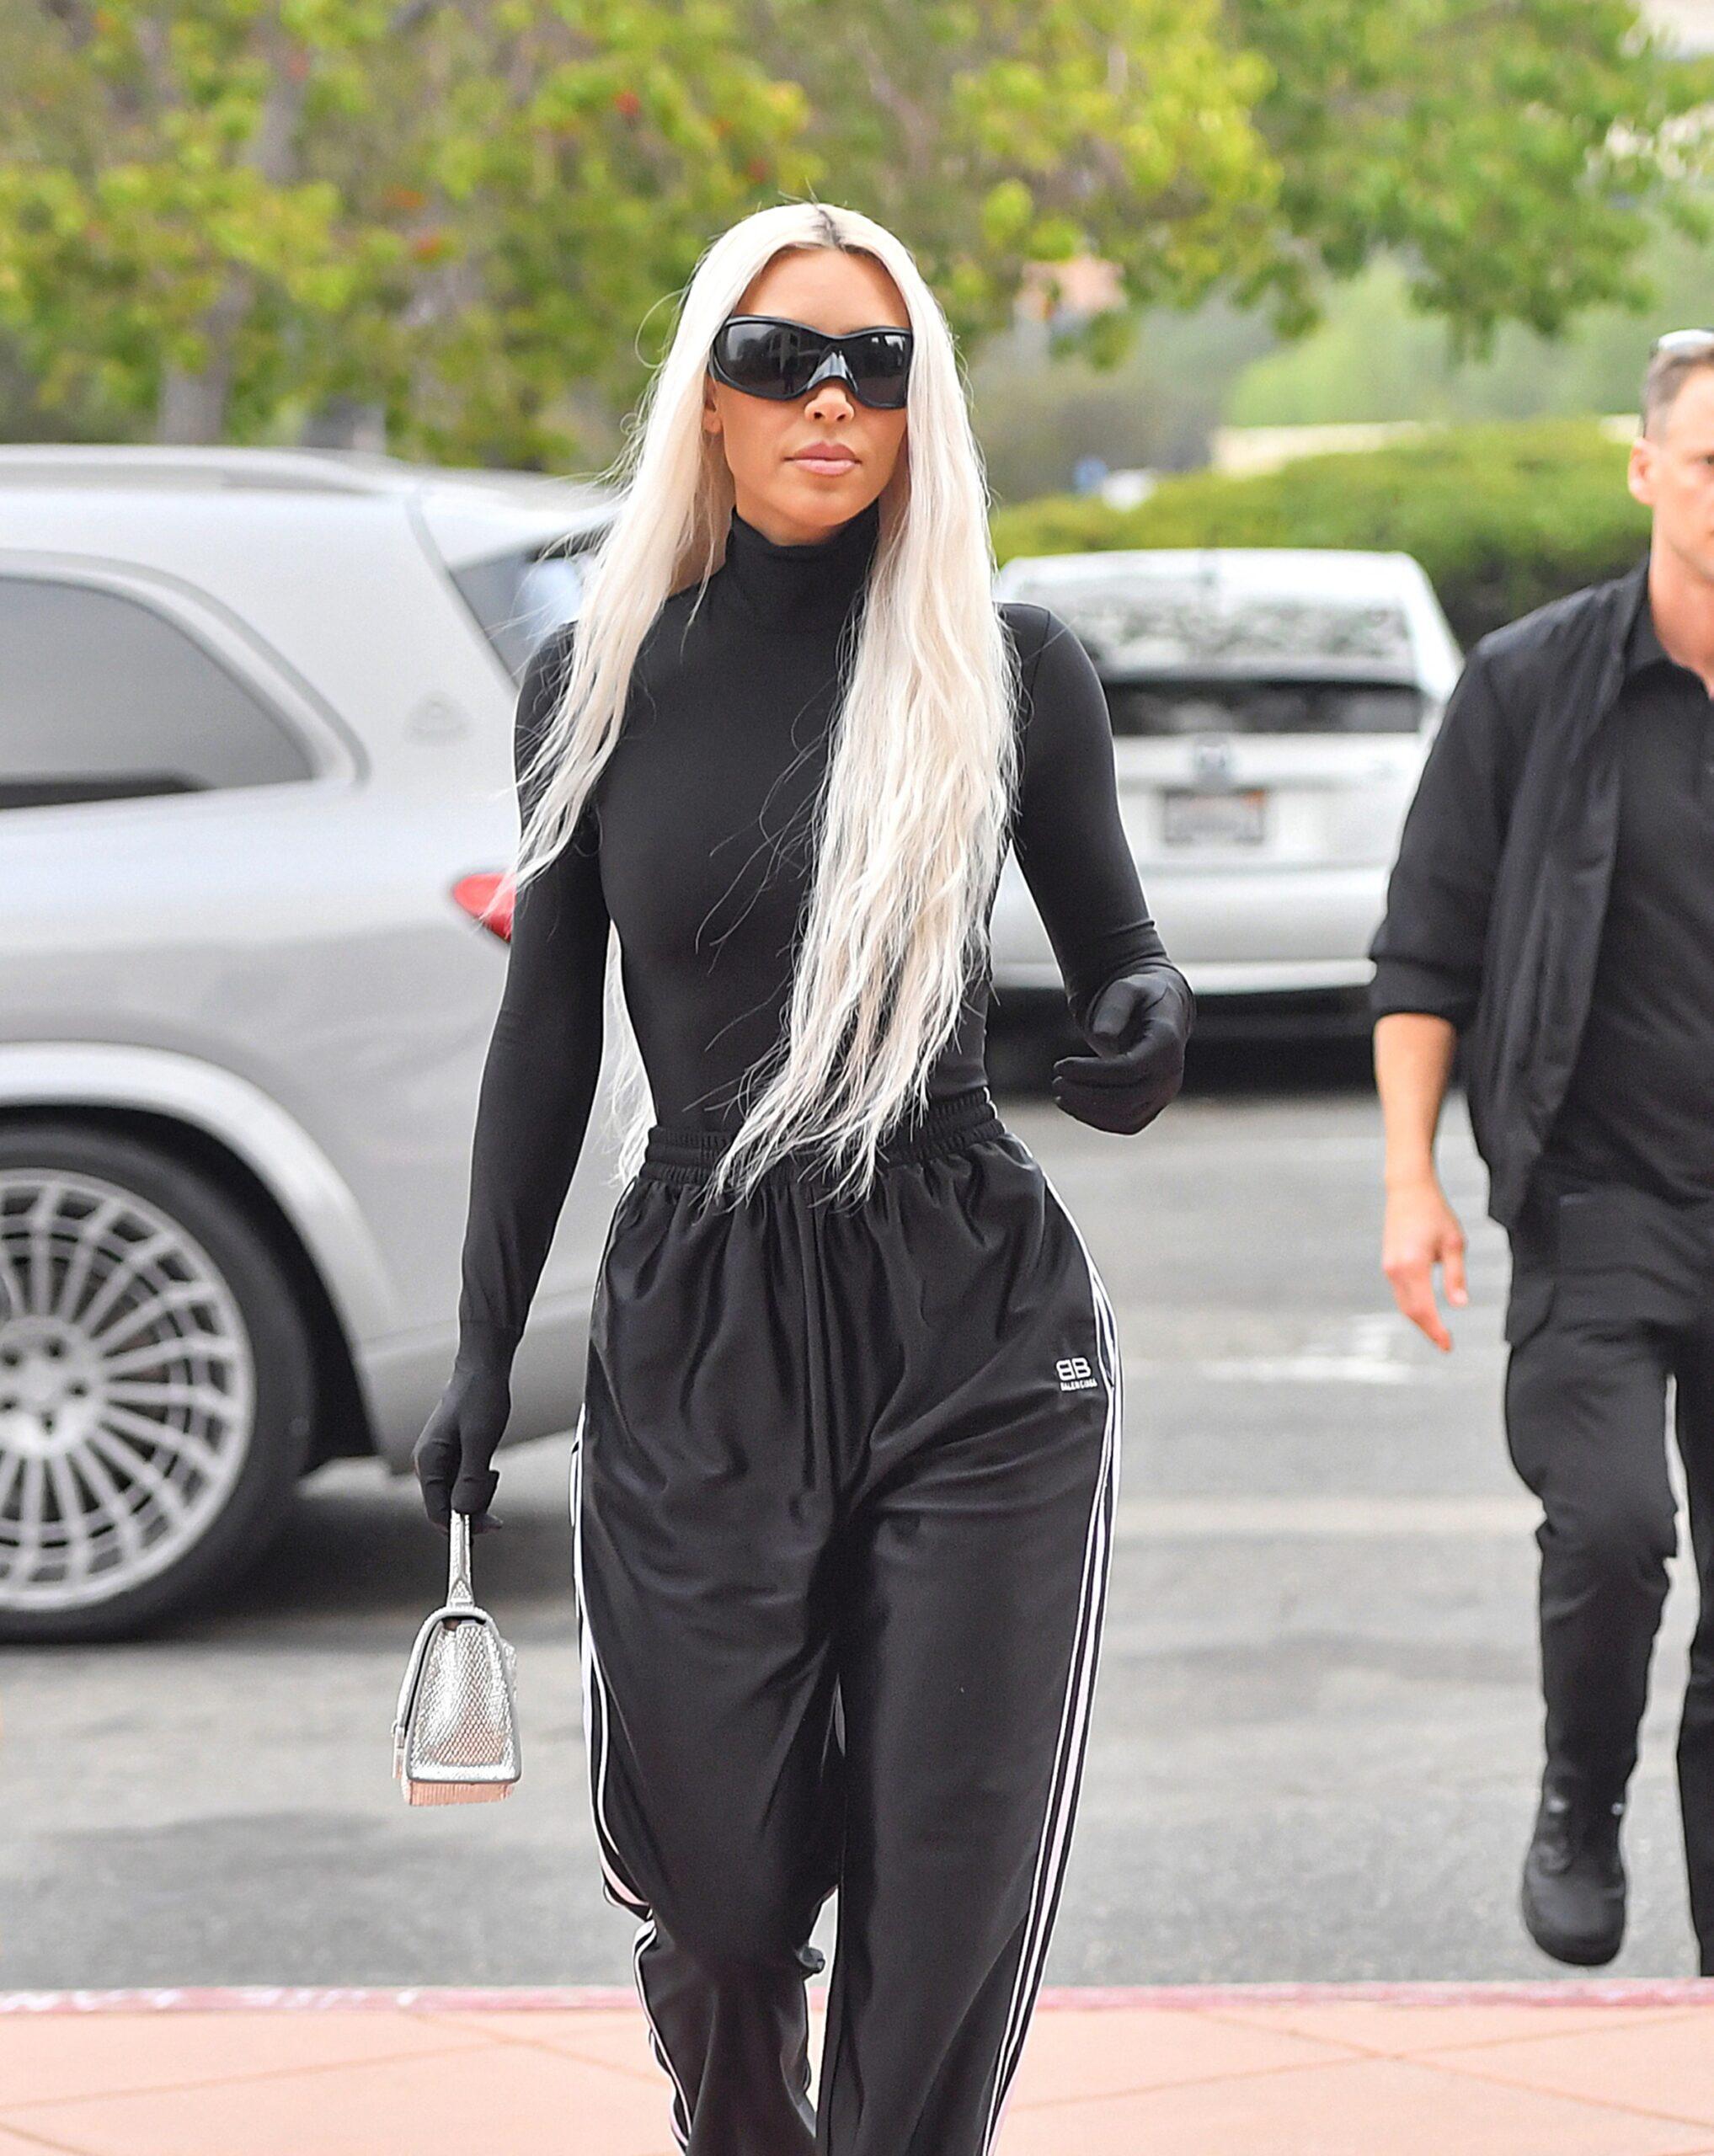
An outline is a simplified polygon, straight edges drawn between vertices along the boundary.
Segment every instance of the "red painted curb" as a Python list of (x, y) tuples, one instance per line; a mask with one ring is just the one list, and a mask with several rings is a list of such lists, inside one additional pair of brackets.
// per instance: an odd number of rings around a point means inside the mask
[[(1402, 2006), (1714, 2007), (1714, 1978), (1469, 1983), (1263, 1983), (1221, 1985), (1044, 1988), (1038, 2004), (1044, 2010), (1210, 2009), (1222, 2007), (1375, 2003)], [(635, 1989), (615, 1986), (517, 1987), (323, 1987), (252, 1985), (0, 1992), (0, 2014), (359, 2010), (493, 2011), (636, 2009)], [(827, 1986), (809, 1986), (812, 2007), (825, 2009)]]

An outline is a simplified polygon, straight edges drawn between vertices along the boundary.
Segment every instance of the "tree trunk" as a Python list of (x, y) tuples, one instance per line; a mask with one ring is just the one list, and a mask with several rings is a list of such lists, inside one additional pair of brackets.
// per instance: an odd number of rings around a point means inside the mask
[(254, 299), (254, 280), (248, 270), (230, 270), (218, 295), (200, 323), (211, 352), (207, 366), (195, 372), (170, 366), (163, 370), (155, 436), (158, 441), (174, 445), (213, 445), (223, 440), (234, 369), (234, 347)]
[(169, 368), (163, 376), (154, 439), (159, 444), (211, 446), (222, 440), (230, 382), (230, 365), (217, 363), (197, 373)]
[[(235, 344), (255, 297), (255, 280), (247, 270), (232, 268), (201, 325), (211, 354), (206, 366), (195, 373), (169, 366), (163, 371), (155, 438), (162, 444), (207, 446), (219, 443), (224, 437), (235, 365)], [(242, 153), (242, 160), (275, 186), (291, 185), (299, 168), (295, 141), (309, 71), (307, 53), (264, 17), (259, 39), (261, 55), (270, 67), (270, 82), (254, 136)]]
[(352, 450), (383, 454), (387, 449), (386, 409), (384, 404), (345, 397), (331, 398), (303, 423), (299, 437), (302, 446)]

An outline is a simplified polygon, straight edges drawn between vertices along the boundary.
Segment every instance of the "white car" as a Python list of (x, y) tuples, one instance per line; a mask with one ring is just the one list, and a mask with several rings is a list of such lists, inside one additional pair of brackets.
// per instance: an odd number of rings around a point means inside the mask
[[(1365, 1026), (1366, 947), (1381, 915), (1401, 825), (1463, 656), (1424, 571), (1406, 554), (1322, 550), (1124, 551), (1013, 558), (999, 572), (996, 596), (1049, 606), (1085, 643), (1107, 690), (1124, 814), (1145, 893), (1164, 941), (1196, 990), (1203, 1020)], [(1015, 861), (1008, 861), (994, 912), (994, 974), (1001, 1014), (1059, 990), (1052, 953)]]
[[(613, 513), (598, 490), (501, 473), (459, 473), (328, 451), (50, 446), (0, 449), (0, 1640), (121, 1636), (211, 1595), (252, 1562), (280, 1523), (298, 1476), (332, 1456), (376, 1453), (398, 1473), (451, 1369), (473, 1117), (507, 956), (502, 937), (478, 920), (510, 857), (515, 828), (512, 735), (518, 674), (537, 638), (579, 607), (579, 557)], [(594, 1130), (515, 1372), (510, 1440), (567, 1428), (574, 1418), (611, 1150)]]

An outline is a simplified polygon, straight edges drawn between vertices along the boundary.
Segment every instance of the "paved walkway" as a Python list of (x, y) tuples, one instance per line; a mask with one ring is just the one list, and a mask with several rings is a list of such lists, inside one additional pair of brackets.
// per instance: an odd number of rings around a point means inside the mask
[[(1044, 1992), (994, 2156), (1714, 2156), (1714, 1980), (1698, 1983)], [(0, 2156), (675, 2156), (665, 2092), (633, 1997), (617, 1991), (256, 1989), (0, 1993)], [(811, 1989), (818, 2058), (825, 1988)]]

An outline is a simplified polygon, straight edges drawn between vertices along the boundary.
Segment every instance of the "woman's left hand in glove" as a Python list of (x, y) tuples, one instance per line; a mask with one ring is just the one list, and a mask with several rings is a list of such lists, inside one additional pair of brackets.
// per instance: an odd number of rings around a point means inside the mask
[(1128, 1134), (1142, 1130), (1177, 1096), (1183, 1083), (1186, 1044), (1193, 1023), (1195, 1004), (1189, 985), (1175, 967), (1164, 963), (1140, 969), (1107, 985), (1089, 1008), (1083, 1029), (1097, 1054), (1060, 1058), (1054, 1064), (1053, 1096), (1063, 1111), (1094, 1128)]

